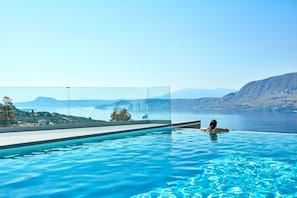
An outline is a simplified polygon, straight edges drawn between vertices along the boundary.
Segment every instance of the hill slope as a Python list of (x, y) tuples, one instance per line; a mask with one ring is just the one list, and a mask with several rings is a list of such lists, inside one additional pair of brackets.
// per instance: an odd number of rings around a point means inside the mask
[(216, 106), (219, 108), (219, 106), (224, 106), (224, 109), (229, 108), (242, 110), (246, 109), (249, 110), (272, 111), (292, 111), (297, 110), (297, 73), (283, 74), (285, 75), (276, 76), (261, 80), (248, 83), (237, 92), (229, 94), (225, 96), (220, 100), (218, 102)]
[[(171, 105), (172, 111), (182, 111), (186, 112), (215, 110), (222, 111), (265, 111), (288, 112), (297, 112), (297, 72), (293, 73), (290, 73), (261, 80), (249, 82), (238, 91), (233, 93), (228, 94), (223, 97), (217, 98), (213, 97), (205, 98), (189, 98), (171, 99)], [(70, 100), (70, 107), (82, 107), (91, 106), (101, 109), (99, 108), (115, 107), (123, 105), (128, 106), (134, 106), (139, 103), (143, 104), (139, 101), (129, 100), (118, 101), (120, 100)], [(40, 97), (35, 100), (30, 102), (17, 103), (16, 106), (20, 108), (25, 108), (43, 106), (49, 107), (50, 106), (62, 106), (67, 107), (68, 101), (64, 100), (62, 101), (49, 98)], [(153, 110), (169, 109), (168, 108), (169, 103), (164, 99), (150, 99), (148, 102), (149, 107)]]
[(261, 80), (249, 82), (244, 86), (237, 92), (228, 94), (221, 98), (211, 98), (189, 99), (173, 99), (171, 102), (173, 111), (201, 111), (217, 110), (220, 111), (265, 111), (288, 112), (297, 112), (297, 72), (295, 73), (290, 73)]

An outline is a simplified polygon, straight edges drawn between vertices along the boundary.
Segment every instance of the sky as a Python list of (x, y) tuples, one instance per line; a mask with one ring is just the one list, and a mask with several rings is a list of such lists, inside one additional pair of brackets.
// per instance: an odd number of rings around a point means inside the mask
[(0, 0), (0, 62), (1, 76), (0, 87), (149, 87), (170, 86), (170, 90), (174, 91), (186, 88), (198, 88), (209, 89), (222, 88), (238, 90), (248, 82), (297, 71), (297, 0), (186, 0), (182, 1), (170, 0), (16, 0)]

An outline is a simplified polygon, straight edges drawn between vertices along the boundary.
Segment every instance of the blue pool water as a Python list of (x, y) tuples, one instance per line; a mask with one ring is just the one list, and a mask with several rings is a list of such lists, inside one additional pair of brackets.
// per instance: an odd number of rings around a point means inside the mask
[(210, 137), (207, 133), (194, 129), (165, 129), (148, 131), (141, 135), (127, 135), (123, 137), (103, 140), (99, 138), (85, 143), (67, 144), (54, 148), (28, 151), (21, 154), (2, 156), (0, 160), (0, 197), (147, 197), (297, 197), (297, 134), (237, 132), (221, 133), (215, 138)]

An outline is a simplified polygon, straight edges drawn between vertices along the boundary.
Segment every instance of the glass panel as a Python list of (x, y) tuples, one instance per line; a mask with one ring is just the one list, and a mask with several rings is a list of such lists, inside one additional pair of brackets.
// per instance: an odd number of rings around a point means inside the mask
[(5, 88), (0, 88), (0, 96), (2, 100), (0, 106), (0, 125), (1, 129), (9, 127), (19, 128), (22, 127), (46, 127), (65, 126), (65, 128), (69, 128), (84, 124), (85, 126), (98, 125), (129, 124), (142, 123), (153, 123), (151, 122), (171, 124), (170, 105), (170, 91), (169, 87), (135, 88), (126, 88), (122, 87), (118, 88), (96, 87), (21, 87), (7, 87)]
[(148, 113), (149, 119), (153, 122), (157, 122), (162, 121), (166, 123), (170, 123), (171, 117), (170, 98), (170, 91), (169, 87), (156, 87), (152, 88), (148, 88), (148, 100), (147, 104), (148, 108)]

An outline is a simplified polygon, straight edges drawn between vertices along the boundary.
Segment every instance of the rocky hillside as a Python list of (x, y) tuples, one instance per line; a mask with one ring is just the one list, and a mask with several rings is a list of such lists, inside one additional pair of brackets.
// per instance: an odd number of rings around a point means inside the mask
[(173, 111), (180, 111), (181, 109), (184, 111), (207, 111), (211, 110), (224, 111), (264, 111), (287, 112), (297, 112), (297, 72), (272, 77), (265, 79), (251, 82), (247, 84), (243, 87), (237, 92), (229, 94), (221, 98), (186, 99), (174, 100), (171, 101)]
[[(239, 91), (225, 95), (224, 97), (218, 98), (213, 97), (209, 98), (189, 98), (171, 99), (170, 103), (165, 99), (135, 100), (71, 100), (70, 103), (71, 107), (85, 107), (92, 106), (98, 109), (115, 108), (126, 107), (130, 112), (135, 109), (140, 110), (148, 108), (152, 111), (160, 111), (168, 110), (171, 104), (171, 111), (185, 112), (208, 111), (214, 110), (217, 111), (264, 111), (287, 112), (297, 112), (297, 72), (293, 73), (290, 73), (261, 80), (250, 82), (243, 86)], [(35, 100), (30, 102), (17, 103), (16, 106), (21, 109), (25, 108), (32, 109), (42, 106), (49, 107), (53, 106), (56, 107), (67, 107), (68, 101), (64, 100), (62, 101), (51, 98), (40, 97)]]
[(247, 110), (270, 111), (293, 111), (297, 110), (297, 73), (290, 73), (283, 75), (272, 77), (262, 80), (250, 82), (243, 87), (237, 92), (229, 94), (220, 99), (215, 106), (218, 108), (222, 107), (223, 109), (230, 108), (237, 110)]

